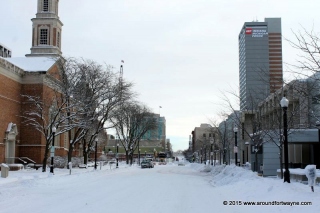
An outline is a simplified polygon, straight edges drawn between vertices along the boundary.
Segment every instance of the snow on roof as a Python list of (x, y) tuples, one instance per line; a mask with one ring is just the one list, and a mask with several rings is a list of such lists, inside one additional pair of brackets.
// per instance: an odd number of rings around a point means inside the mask
[(55, 58), (43, 57), (14, 57), (12, 58), (4, 58), (4, 59), (13, 64), (17, 66), (25, 71), (32, 72), (47, 71), (53, 66), (56, 61), (56, 59)]

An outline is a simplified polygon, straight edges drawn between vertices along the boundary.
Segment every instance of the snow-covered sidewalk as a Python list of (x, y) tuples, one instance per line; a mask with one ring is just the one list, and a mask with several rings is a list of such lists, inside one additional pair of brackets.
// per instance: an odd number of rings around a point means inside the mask
[(307, 185), (298, 182), (284, 183), (282, 179), (260, 177), (256, 173), (233, 165), (227, 166), (206, 166), (202, 164), (187, 164), (181, 167), (176, 164), (158, 165), (151, 169), (141, 169), (137, 165), (129, 166), (121, 163), (119, 169), (111, 168), (107, 165), (95, 170), (91, 166), (87, 169), (73, 169), (70, 176), (68, 169), (55, 169), (55, 174), (43, 173), (39, 170), (29, 170), (10, 172), (9, 177), (0, 179), (0, 206), (1, 212), (10, 213), (30, 212), (37, 213), (75, 212), (79, 213), (96, 212), (94, 213), (115, 212), (163, 213), (226, 212), (266, 213), (273, 212), (286, 212), (295, 213), (306, 212), (315, 213), (320, 211), (320, 188), (317, 184), (314, 194)]

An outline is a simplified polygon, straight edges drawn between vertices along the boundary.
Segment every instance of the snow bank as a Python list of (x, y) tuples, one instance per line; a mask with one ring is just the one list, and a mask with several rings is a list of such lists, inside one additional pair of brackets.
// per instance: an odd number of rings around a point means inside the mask
[(240, 181), (247, 180), (262, 179), (262, 177), (258, 176), (256, 172), (252, 172), (251, 170), (244, 169), (244, 168), (233, 165), (218, 165), (214, 166), (201, 164), (190, 164), (191, 167), (196, 170), (200, 172), (205, 172), (209, 173), (212, 178), (211, 184), (215, 186), (221, 186), (231, 184), (233, 184)]

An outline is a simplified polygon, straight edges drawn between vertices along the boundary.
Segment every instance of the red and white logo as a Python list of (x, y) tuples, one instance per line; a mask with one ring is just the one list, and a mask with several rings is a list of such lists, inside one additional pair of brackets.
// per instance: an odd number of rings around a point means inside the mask
[(246, 28), (245, 34), (252, 34), (252, 28)]

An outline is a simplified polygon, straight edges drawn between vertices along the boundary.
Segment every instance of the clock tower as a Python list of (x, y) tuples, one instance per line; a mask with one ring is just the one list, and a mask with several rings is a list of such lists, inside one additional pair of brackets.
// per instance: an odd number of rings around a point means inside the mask
[(59, 0), (38, 0), (36, 18), (31, 19), (33, 24), (32, 27), (32, 41), (31, 54), (27, 54), (26, 57), (43, 56), (54, 57), (58, 56), (62, 54), (61, 49), (62, 27), (63, 25), (59, 18), (58, 13), (58, 8)]

